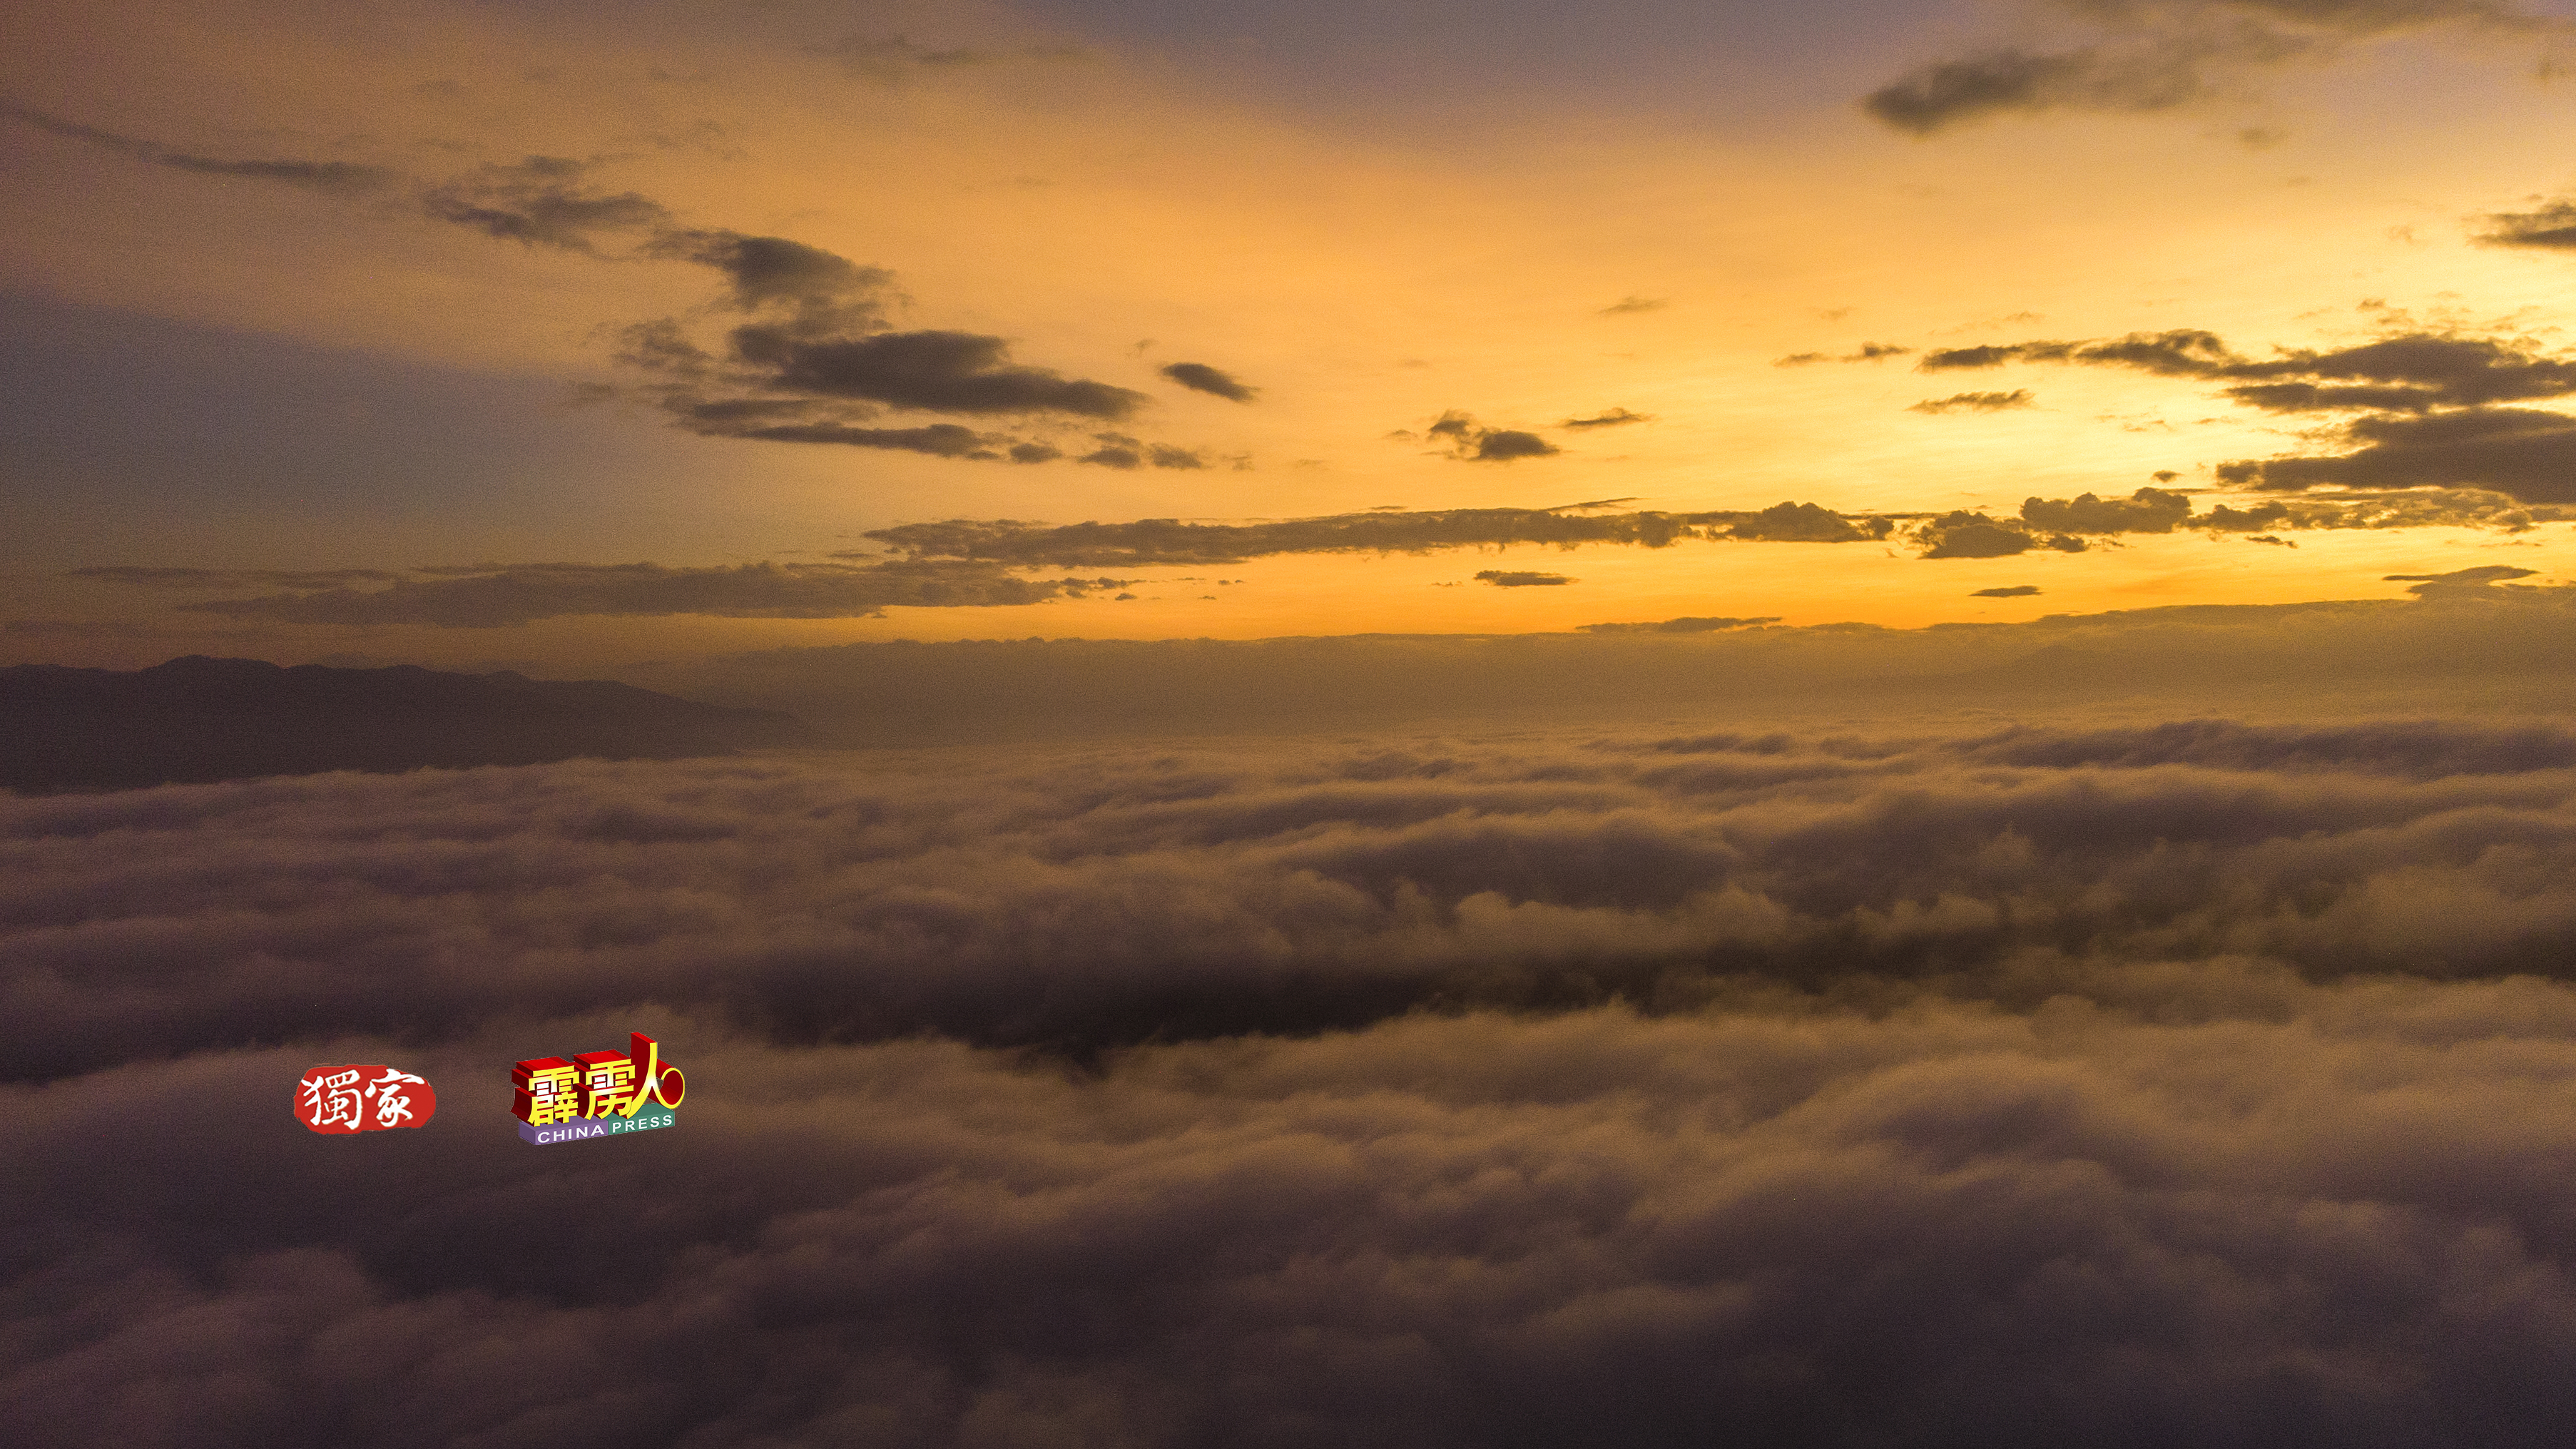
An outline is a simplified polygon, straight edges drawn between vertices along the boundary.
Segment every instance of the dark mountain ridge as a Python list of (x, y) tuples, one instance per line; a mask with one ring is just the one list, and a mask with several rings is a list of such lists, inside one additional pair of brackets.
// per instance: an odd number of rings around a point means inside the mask
[(542, 763), (573, 758), (676, 758), (803, 742), (804, 728), (794, 717), (780, 712), (709, 705), (619, 683), (536, 681), (509, 671), (471, 676), (410, 666), (354, 669), (191, 656), (133, 672), (37, 665), (0, 668), (0, 788), (31, 792), (122, 788), (340, 770), (397, 771), (420, 767)]

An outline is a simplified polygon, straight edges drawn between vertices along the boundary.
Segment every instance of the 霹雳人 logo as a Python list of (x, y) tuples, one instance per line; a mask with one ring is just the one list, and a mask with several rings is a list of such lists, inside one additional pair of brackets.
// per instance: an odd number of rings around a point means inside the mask
[(630, 1049), (625, 1055), (605, 1050), (569, 1058), (551, 1057), (521, 1061), (513, 1066), (514, 1110), (522, 1140), (540, 1145), (672, 1126), (686, 1089), (684, 1073), (660, 1061), (656, 1040), (639, 1033), (630, 1033)]

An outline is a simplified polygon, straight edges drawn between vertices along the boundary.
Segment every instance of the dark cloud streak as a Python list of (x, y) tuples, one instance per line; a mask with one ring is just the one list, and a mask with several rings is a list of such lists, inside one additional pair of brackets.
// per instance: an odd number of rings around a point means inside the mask
[(2109, 56), (2091, 48), (2057, 53), (2039, 53), (2009, 48), (1925, 66), (1871, 93), (1862, 102), (1863, 110), (1883, 125), (1926, 137), (1962, 122), (1998, 114), (2072, 108), (2144, 112), (2167, 110), (2199, 98), (2206, 89), (2185, 56), (2168, 55)]
[(513, 165), (484, 167), (480, 172), (427, 188), (420, 197), (424, 210), (435, 219), (477, 230), (495, 239), (596, 254), (596, 236), (669, 229), (674, 219), (664, 206), (633, 191), (605, 195), (582, 184), (588, 164), (569, 158), (533, 156)]
[(1937, 415), (1962, 412), (1987, 413), (2031, 408), (2035, 405), (2032, 394), (2025, 388), (2008, 391), (1966, 392), (1939, 399), (1926, 399), (1910, 406), (1908, 411)]
[(1885, 537), (1893, 525), (1886, 519), (1835, 513), (1812, 503), (1784, 503), (1756, 512), (1660, 513), (1499, 508), (1359, 513), (1258, 523), (1198, 523), (1169, 519), (1054, 525), (1007, 520), (953, 520), (870, 530), (863, 536), (921, 558), (973, 559), (1020, 566), (1060, 564), (1082, 567), (1228, 563), (1289, 553), (1407, 552), (1534, 543), (1568, 548), (1592, 543), (1662, 548), (1690, 539), (1798, 542), (1860, 542)]
[(1569, 430), (1588, 430), (1629, 425), (1656, 421), (1653, 415), (1635, 412), (1623, 407), (1615, 407), (1597, 415), (1565, 419), (1559, 426)]
[(2485, 245), (2551, 250), (2576, 249), (2576, 202), (2559, 198), (2530, 212), (2493, 214), (2482, 218), (2486, 228), (2474, 238)]
[(1452, 458), (1473, 462), (1510, 462), (1522, 459), (1557, 455), (1563, 450), (1532, 432), (1481, 425), (1471, 414), (1454, 409), (1444, 413), (1425, 429), (1425, 436), (1442, 444)]
[(734, 351), (738, 359), (764, 371), (764, 386), (792, 395), (862, 400), (927, 411), (977, 414), (1053, 412), (1106, 420), (1123, 419), (1145, 401), (1141, 393), (1090, 380), (1068, 379), (1053, 371), (1010, 363), (1007, 344), (998, 337), (951, 331), (886, 332), (862, 336), (808, 339), (784, 328), (746, 326), (733, 332)]
[(2085, 540), (2065, 533), (2025, 528), (2021, 522), (1996, 519), (1977, 512), (1955, 510), (1919, 524), (1911, 533), (1914, 541), (1922, 546), (1924, 559), (1976, 559), (2014, 556), (2038, 547), (2069, 553), (2086, 551)]
[(2295, 63), (2329, 59), (2354, 42), (2437, 28), (2529, 36), (2563, 29), (2558, 21), (2478, 0), (2181, 0), (2154, 6), (2067, 4), (2059, 7), (2096, 32), (2092, 42), (2049, 52), (2008, 46), (1921, 66), (1863, 98), (1862, 111), (1891, 128), (1925, 138), (1962, 123), (2004, 115), (2072, 111), (2149, 114), (2175, 110), (2239, 89), (2246, 75)]
[(2071, 500), (2026, 499), (2020, 511), (2020, 520), (2034, 528), (2063, 534), (2170, 533), (2187, 521), (2190, 509), (2189, 496), (2170, 490), (2142, 486), (2128, 499), (2103, 499), (2089, 492)]
[(1891, 357), (1909, 355), (1913, 349), (1892, 344), (1864, 343), (1856, 352), (1840, 356), (1833, 356), (1820, 352), (1807, 352), (1789, 355), (1776, 360), (1774, 365), (1782, 367), (1810, 365), (1827, 362), (1878, 362)]
[(328, 195), (350, 197), (384, 191), (399, 179), (398, 173), (383, 167), (346, 162), (297, 159), (232, 159), (212, 157), (171, 148), (147, 140), (70, 121), (12, 103), (0, 102), (1, 114), (53, 135), (85, 142), (153, 165), (196, 174), (279, 183)]
[(1249, 403), (1257, 396), (1259, 390), (1243, 383), (1226, 372), (1209, 365), (1192, 362), (1177, 362), (1160, 368), (1161, 375), (1183, 387), (1240, 403)]
[(2221, 482), (2270, 490), (2302, 490), (2326, 484), (2373, 490), (2430, 486), (2491, 490), (2523, 503), (2563, 506), (2576, 503), (2576, 417), (2554, 412), (2506, 408), (2477, 408), (2425, 417), (2384, 416), (2359, 418), (2342, 431), (2343, 440), (2361, 446), (2347, 454), (2295, 456), (2221, 463), (2216, 470)]
[(922, 76), (1017, 64), (1074, 62), (1089, 59), (1089, 52), (1070, 46), (1028, 46), (1000, 49), (966, 46), (926, 47), (900, 34), (880, 37), (850, 36), (828, 46), (813, 47), (814, 53), (836, 60), (849, 75), (894, 85)]
[(1595, 634), (1699, 634), (1757, 627), (1779, 623), (1781, 616), (1739, 617), (1709, 616), (1686, 616), (1653, 622), (1628, 622), (1596, 623), (1579, 626), (1580, 632)]

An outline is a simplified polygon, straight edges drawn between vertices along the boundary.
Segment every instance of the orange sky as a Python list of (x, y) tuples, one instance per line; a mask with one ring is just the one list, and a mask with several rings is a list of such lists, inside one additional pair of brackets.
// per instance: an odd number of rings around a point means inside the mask
[[(1876, 6), (1866, 46), (1728, 11), (1688, 23), (1640, 6), (1634, 55), (1604, 41), (1552, 68), (1539, 22), (1507, 8), (1462, 60), (1428, 46), (1375, 72), (1318, 40), (1202, 35), (1150, 10), (1064, 4), (1043, 12), (648, 8), (613, 26), (580, 9), (31, 7), (5, 22), (0, 159), (26, 222), (0, 238), (13, 381), (35, 421), (0, 453), (16, 533), (0, 595), (15, 658), (126, 664), (184, 651), (576, 666), (712, 650), (854, 639), (1526, 631), (1697, 614), (1910, 625), (2186, 603), (2399, 596), (2388, 576), (2507, 564), (2552, 582), (2570, 572), (2554, 441), (2507, 484), (2419, 465), (2402, 483), (2484, 508), (2407, 527), (2103, 534), (1997, 557), (1930, 558), (1923, 517), (2161, 485), (2234, 506), (2219, 463), (2350, 454), (2372, 419), (2424, 419), (2425, 403), (2266, 412), (2224, 394), (2243, 378), (2040, 361), (1927, 374), (1933, 349), (2205, 330), (2243, 366), (2401, 337), (2486, 345), (2534, 377), (2556, 365), (2576, 267), (2566, 247), (2482, 245), (2497, 213), (2541, 215), (2563, 184), (2564, 87), (2535, 78), (2557, 23), (2499, 31), (2432, 6), (2387, 35), (2282, 4), (2171, 10), (2167, 30), (2251, 15), (2306, 39), (2295, 64), (2205, 63), (2178, 104), (2114, 73), (1962, 110), (1921, 136), (1872, 118), (1863, 97), (1963, 55), (2065, 43), (2065, 16)], [(658, 605), (465, 626), (326, 609), (177, 609), (322, 587), (237, 572), (375, 570), (356, 591), (462, 566), (819, 564), (874, 529), (946, 519), (1284, 521), (1374, 510), (1539, 509), (1615, 498), (1614, 510), (1745, 511), (1794, 499), (1852, 516), (1903, 515), (1883, 540), (1302, 554), (1112, 570), (1119, 587), (1002, 606), (906, 604), (799, 619)], [(940, 333), (1000, 339), (1002, 362), (1140, 394), (1119, 417), (803, 391), (724, 353), (730, 327), (765, 324), (666, 238), (719, 233), (789, 241), (889, 273), (833, 346)], [(874, 429), (962, 428), (1059, 453), (1037, 464), (687, 432), (671, 424), (672, 377), (621, 363), (623, 328), (670, 317), (724, 376), (690, 386)], [(661, 219), (529, 242), (460, 212), (525, 206), (548, 185), (558, 201), (634, 197)], [(1427, 431), (1451, 412), (1556, 452), (1479, 461)], [(2570, 388), (2429, 404), (2431, 418), (2558, 410)], [(1187, 361), (1258, 389), (1240, 403), (1174, 384), (1158, 369)], [(323, 185), (283, 164), (372, 168), (370, 186)], [(1778, 363), (1867, 344), (1907, 349), (1874, 362)], [(2157, 40), (2115, 28), (2074, 37), (2112, 57)], [(1484, 570), (1557, 573), (1567, 584), (1497, 588)], [(1706, 86), (1670, 54), (1677, 37), (1707, 47)], [(142, 582), (96, 568), (235, 571)], [(1913, 410), (1964, 393), (2008, 406)], [(1033, 563), (1032, 581), (1105, 573)], [(524, 158), (566, 158), (542, 183)]]

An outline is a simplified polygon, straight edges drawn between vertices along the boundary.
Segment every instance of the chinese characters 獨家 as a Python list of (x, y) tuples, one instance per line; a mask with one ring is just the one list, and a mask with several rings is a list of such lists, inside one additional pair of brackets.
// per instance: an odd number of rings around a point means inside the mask
[(311, 1131), (332, 1135), (423, 1126), (435, 1112), (436, 1094), (424, 1077), (381, 1064), (314, 1067), (301, 1079), (294, 1114)]

